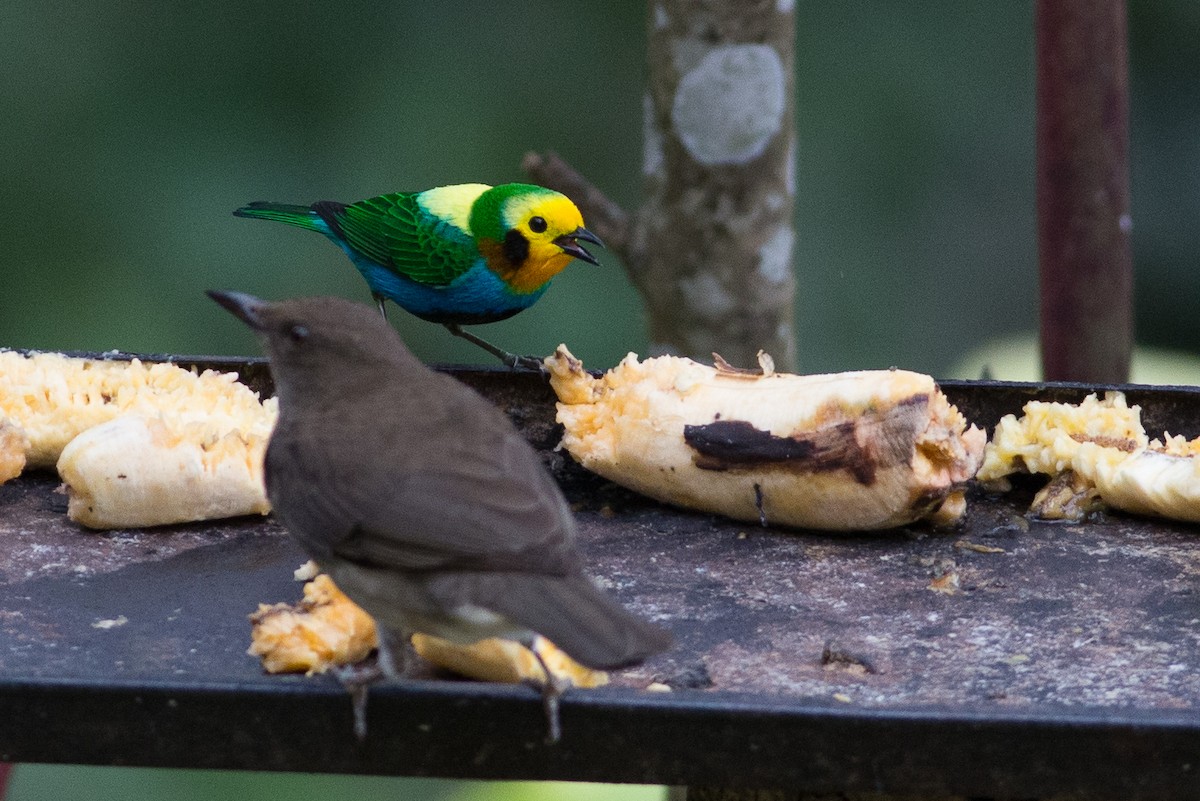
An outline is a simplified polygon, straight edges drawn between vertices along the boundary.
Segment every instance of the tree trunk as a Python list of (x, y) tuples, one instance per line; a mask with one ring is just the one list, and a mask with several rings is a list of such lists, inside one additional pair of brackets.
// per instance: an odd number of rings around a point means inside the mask
[(649, 87), (645, 102), (645, 204), (634, 214), (625, 213), (556, 157), (527, 156), (525, 166), (534, 179), (574, 197), (595, 232), (620, 254), (647, 305), (651, 354), (674, 353), (708, 361), (715, 350), (734, 365), (753, 366), (759, 349), (767, 351), (783, 369), (794, 369), (797, 360), (794, 326), (794, 181), (795, 137), (793, 87), (794, 13), (788, 0), (651, 0), (649, 7)]

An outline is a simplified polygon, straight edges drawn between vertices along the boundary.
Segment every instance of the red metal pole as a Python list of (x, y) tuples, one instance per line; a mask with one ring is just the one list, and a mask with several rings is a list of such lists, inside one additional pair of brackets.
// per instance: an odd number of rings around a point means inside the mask
[(3, 801), (6, 795), (7, 785), (14, 765), (9, 763), (0, 762), (0, 801)]
[(1037, 0), (1035, 8), (1037, 79), (1037, 201), (1041, 298), (1041, 341), (1043, 372), (1046, 379), (1104, 383), (1128, 381), (1133, 334), (1128, 147), (1128, 70), (1126, 0)]

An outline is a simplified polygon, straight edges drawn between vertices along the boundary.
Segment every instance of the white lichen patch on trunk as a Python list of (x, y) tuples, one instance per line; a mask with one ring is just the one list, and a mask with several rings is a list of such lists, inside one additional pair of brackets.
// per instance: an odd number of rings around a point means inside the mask
[(760, 248), (758, 271), (769, 283), (781, 284), (792, 278), (792, 252), (795, 238), (794, 233), (790, 226), (785, 225), (779, 227), (776, 231)]
[(654, 25), (656, 29), (664, 29), (669, 23), (669, 17), (665, 8), (660, 4), (655, 4), (653, 9), (654, 17)]
[(643, 97), (643, 174), (648, 176), (658, 174), (663, 168), (664, 158), (663, 135), (655, 120), (653, 99), (648, 91)]
[(699, 273), (679, 280), (680, 291), (686, 305), (700, 319), (719, 319), (732, 312), (737, 306), (736, 299), (727, 292), (716, 276), (710, 273)]
[(673, 100), (672, 121), (677, 135), (692, 158), (704, 165), (742, 164), (762, 155), (771, 139), (781, 131), (785, 100), (785, 78), (778, 53), (772, 48), (762, 44), (728, 44), (712, 48), (700, 61), (681, 78)]

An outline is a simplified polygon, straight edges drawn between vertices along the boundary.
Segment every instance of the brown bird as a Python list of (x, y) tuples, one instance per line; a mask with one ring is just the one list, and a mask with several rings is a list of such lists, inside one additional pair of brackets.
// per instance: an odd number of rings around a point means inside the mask
[[(497, 636), (528, 644), (539, 633), (587, 668), (610, 670), (636, 664), (672, 645), (669, 632), (628, 612), (586, 577), (577, 544), (575, 522), (563, 495), (537, 455), (502, 412), (466, 386), (423, 365), (374, 309), (332, 297), (267, 302), (243, 293), (210, 290), (209, 295), (256, 331), (268, 356), (281, 411), (266, 453), (265, 481), (274, 514), (337, 585), (381, 625), (379, 662), (384, 675), (398, 676), (408, 636), (419, 631), (463, 644)], [(550, 680), (542, 687), (551, 740), (558, 738), (557, 698), (563, 689)]]

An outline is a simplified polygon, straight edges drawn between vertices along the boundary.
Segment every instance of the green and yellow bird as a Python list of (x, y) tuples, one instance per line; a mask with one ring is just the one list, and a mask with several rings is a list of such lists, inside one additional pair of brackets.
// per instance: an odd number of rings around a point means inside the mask
[(450, 185), (413, 193), (391, 193), (349, 204), (323, 200), (308, 206), (256, 201), (235, 211), (234, 216), (273, 220), (320, 232), (344, 250), (365, 279), (385, 318), (384, 301), (390, 300), (420, 318), (444, 325), (452, 334), (472, 341), (512, 367), (525, 361), (465, 331), (460, 326), (504, 320), (531, 306), (544, 294), (552, 279), (573, 259), (599, 264), (580, 241), (603, 246), (599, 239), (584, 227), (581, 212), (569, 198), (559, 192), (529, 184), (511, 183), (493, 187), (482, 184)]

